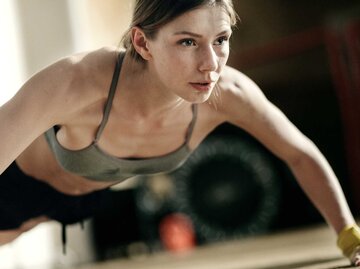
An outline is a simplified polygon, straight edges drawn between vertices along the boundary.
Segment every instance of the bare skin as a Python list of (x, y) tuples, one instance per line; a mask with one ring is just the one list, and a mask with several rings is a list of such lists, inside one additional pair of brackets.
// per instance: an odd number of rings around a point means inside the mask
[(15, 229), (8, 230), (2, 231), (0, 233), (0, 246), (12, 242), (22, 234), (32, 229), (38, 225), (39, 224), (45, 222), (49, 220), (46, 216), (41, 216), (34, 218), (27, 221), (22, 224), (19, 228)]
[[(183, 144), (186, 130), (192, 118), (191, 103), (182, 103), (176, 107), (167, 108), (157, 111), (152, 111), (153, 115), (142, 115), (142, 111), (137, 112), (134, 103), (122, 101), (118, 105), (114, 100), (109, 120), (98, 144), (104, 151), (120, 158), (139, 157), (151, 157), (163, 155), (173, 151)], [(71, 195), (79, 195), (108, 187), (115, 184), (92, 181), (65, 171), (60, 167), (49, 148), (45, 138), (41, 135), (15, 159), (17, 163), (25, 173), (48, 183), (58, 190)], [(102, 117), (103, 108), (108, 92), (108, 82), (98, 88), (99, 94), (99, 100), (90, 100), (96, 104), (85, 105), (83, 111), (77, 112), (71, 116), (71, 122), (61, 123), (62, 127), (57, 136), (59, 141), (64, 147), (74, 150), (84, 148), (91, 144)], [(194, 132), (189, 144), (190, 148), (195, 148), (211, 130), (225, 120), (207, 103), (199, 104), (199, 115)], [(105, 49), (87, 57), (93, 57), (92, 61), (96, 62), (98, 57), (109, 57), (110, 66), (106, 77), (111, 78), (116, 52)], [(98, 69), (85, 76), (102, 78), (104, 74), (99, 74)], [(82, 99), (86, 99), (87, 85), (82, 85), (83, 89), (78, 86), (77, 91), (84, 91)], [(123, 100), (121, 82), (115, 98)], [(124, 67), (122, 72), (126, 72)], [(103, 50), (106, 50), (105, 56)]]
[[(231, 34), (229, 19), (222, 9), (214, 7), (205, 7), (187, 13), (162, 27), (156, 39), (150, 41), (139, 28), (134, 28), (132, 32), (135, 48), (147, 64), (135, 62), (129, 55), (125, 57), (109, 120), (98, 145), (108, 153), (119, 158), (160, 156), (173, 151), (183, 144), (187, 127), (192, 118), (191, 105), (196, 102), (199, 108), (198, 117), (189, 145), (194, 150), (210, 132), (221, 123), (229, 122), (246, 130), (260, 141), (276, 155), (289, 165), (300, 184), (331, 226), (338, 232), (345, 226), (355, 222), (350, 212), (337, 179), (326, 160), (313, 143), (307, 138), (272, 104), (268, 101), (257, 86), (241, 72), (226, 66), (229, 53), (228, 39)], [(113, 184), (93, 181), (64, 171), (56, 161), (42, 134), (54, 125), (62, 125), (56, 137), (64, 147), (74, 150), (84, 148), (91, 144), (101, 120), (118, 52), (118, 49), (105, 48), (90, 53), (75, 55), (61, 60), (43, 70), (28, 81), (13, 99), (0, 108), (0, 147), (5, 154), (0, 154), (0, 171), (4, 171), (9, 164), (15, 160), (23, 172), (47, 183), (61, 192), (72, 195), (79, 195), (108, 187)], [(12, 235), (10, 231), (0, 232), (0, 244), (8, 242), (26, 230), (18, 228)], [(44, 218), (22, 224), (25, 227), (33, 227)], [(199, 89), (199, 83), (206, 83), (209, 89)], [(217, 94), (213, 91), (216, 83), (218, 88)], [(354, 263), (360, 261), (356, 256)]]

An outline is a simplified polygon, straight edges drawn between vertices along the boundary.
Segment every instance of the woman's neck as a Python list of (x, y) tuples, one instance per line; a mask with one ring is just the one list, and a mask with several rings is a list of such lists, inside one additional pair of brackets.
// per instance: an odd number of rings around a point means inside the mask
[(118, 100), (124, 107), (131, 106), (131, 110), (137, 115), (133, 116), (144, 118), (150, 118), (164, 115), (170, 111), (180, 110), (191, 105), (188, 102), (176, 95), (156, 81), (155, 76), (151, 74), (148, 67), (144, 64), (133, 60), (128, 54), (126, 54), (122, 66), (118, 89)]

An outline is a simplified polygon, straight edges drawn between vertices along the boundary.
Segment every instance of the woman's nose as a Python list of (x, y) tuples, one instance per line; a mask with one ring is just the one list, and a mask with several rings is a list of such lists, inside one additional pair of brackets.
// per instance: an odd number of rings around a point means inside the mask
[(218, 67), (218, 57), (212, 46), (210, 46), (206, 48), (202, 48), (201, 55), (199, 55), (200, 60), (199, 65), (199, 70), (202, 72), (216, 71)]

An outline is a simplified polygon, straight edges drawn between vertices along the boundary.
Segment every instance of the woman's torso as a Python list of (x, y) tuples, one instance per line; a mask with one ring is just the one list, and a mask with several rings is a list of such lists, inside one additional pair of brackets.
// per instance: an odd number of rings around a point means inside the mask
[[(130, 114), (126, 115), (114, 104), (109, 115), (109, 119), (98, 143), (99, 147), (108, 154), (121, 158), (135, 157), (148, 158), (165, 155), (178, 149), (184, 142), (186, 131), (193, 116), (189, 102), (173, 111), (169, 111), (165, 117), (145, 120), (133, 121)], [(28, 175), (45, 182), (62, 192), (73, 195), (79, 195), (110, 186), (117, 182), (103, 182), (93, 181), (66, 171), (59, 165), (43, 134), (35, 140), (16, 160), (21, 170)], [(59, 143), (69, 149), (78, 150), (86, 147), (92, 143), (103, 116), (103, 111), (109, 89), (107, 79), (111, 79), (114, 66), (114, 61), (109, 60), (108, 66), (101, 73), (91, 69), (84, 77), (100, 82), (94, 84), (99, 92), (97, 99), (93, 99), (82, 110), (75, 113), (70, 121), (63, 124), (57, 135)], [(193, 149), (218, 125), (224, 121), (208, 103), (198, 104), (198, 114), (193, 132), (188, 142), (188, 148)], [(79, 85), (77, 90), (86, 91), (87, 82)], [(111, 58), (115, 57), (113, 51), (109, 51), (106, 57)]]

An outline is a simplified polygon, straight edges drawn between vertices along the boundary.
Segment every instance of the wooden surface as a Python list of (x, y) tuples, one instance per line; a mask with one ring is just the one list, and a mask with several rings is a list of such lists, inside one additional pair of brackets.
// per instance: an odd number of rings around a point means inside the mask
[(218, 243), (197, 248), (191, 252), (180, 254), (175, 254), (167, 252), (158, 253), (150, 256), (127, 259), (113, 260), (102, 263), (89, 265), (77, 266), (76, 269), (120, 269), (124, 268), (129, 269), (204, 269), (292, 269), (296, 268), (311, 269), (325, 269), (356, 268), (350, 266), (348, 261), (342, 257), (335, 243), (336, 239), (334, 233), (326, 226), (319, 226), (306, 229), (285, 232), (264, 236), (223, 243)]

